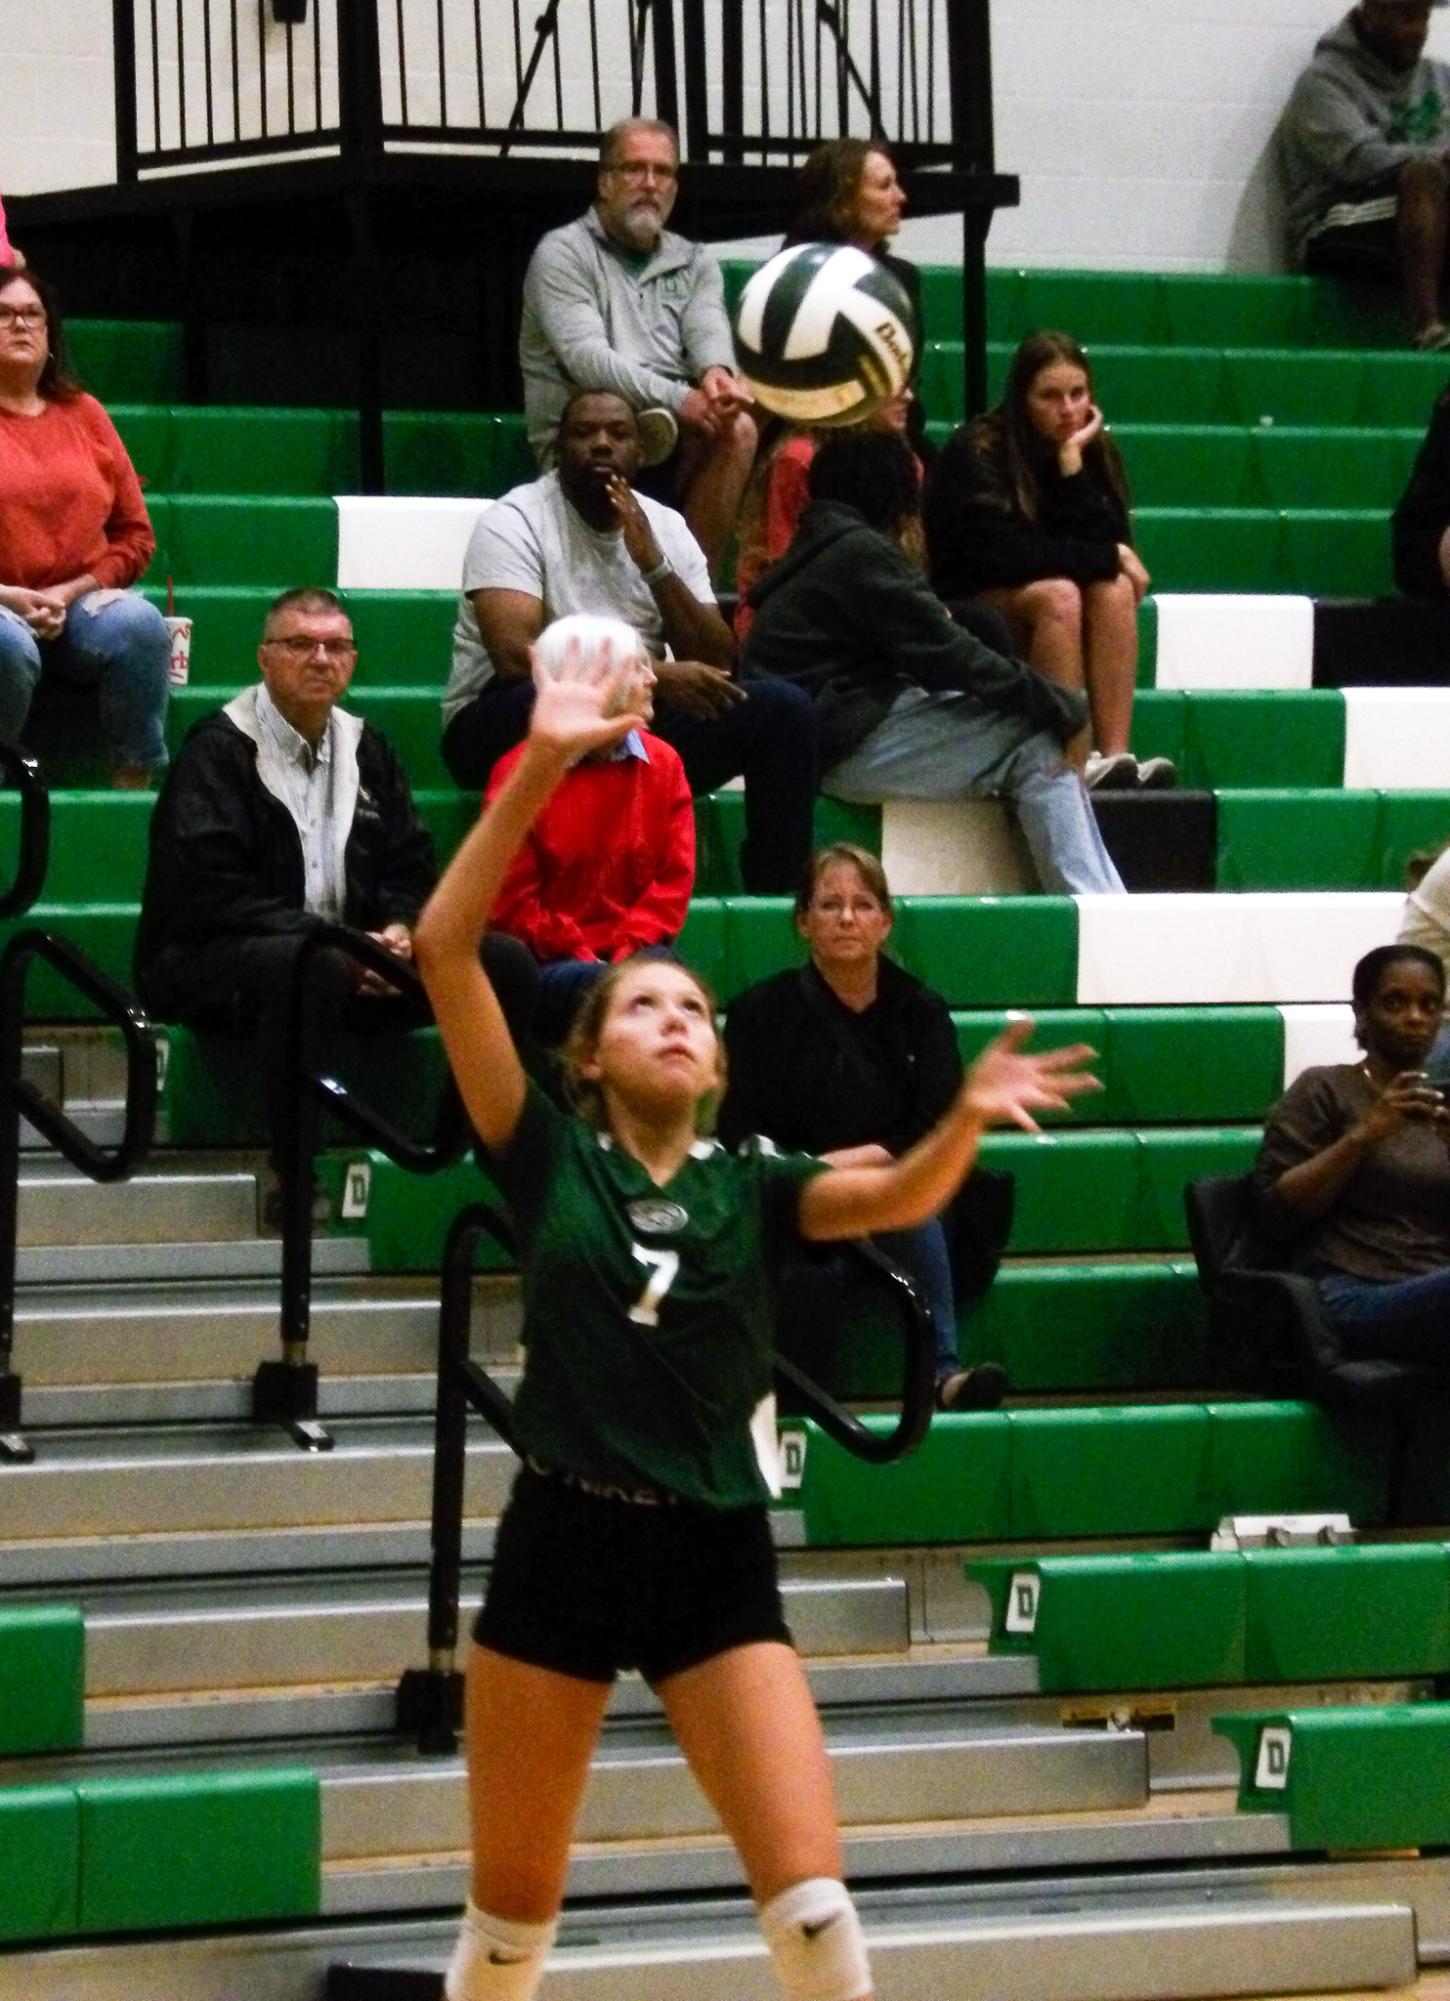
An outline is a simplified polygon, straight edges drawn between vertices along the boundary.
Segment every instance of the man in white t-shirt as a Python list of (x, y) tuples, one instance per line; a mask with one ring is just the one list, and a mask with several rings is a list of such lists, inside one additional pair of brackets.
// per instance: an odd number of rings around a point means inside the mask
[(678, 750), (693, 792), (710, 792), (737, 775), (745, 780), (746, 834), (740, 857), (743, 886), (753, 894), (790, 893), (810, 852), (816, 769), (814, 712), (809, 698), (788, 682), (769, 675), (736, 680), (736, 644), (715, 603), (706, 560), (680, 513), (632, 490), (641, 455), (637, 420), (629, 402), (609, 392), (578, 391), (560, 420), (554, 471), (507, 494), (481, 515), (466, 552), (450, 679), (443, 700), (443, 759), (459, 785), (481, 789), (495, 761), (525, 735), (533, 697), (529, 650), (547, 623), (574, 612), (619, 616), (641, 633), (658, 664), (653, 730)]

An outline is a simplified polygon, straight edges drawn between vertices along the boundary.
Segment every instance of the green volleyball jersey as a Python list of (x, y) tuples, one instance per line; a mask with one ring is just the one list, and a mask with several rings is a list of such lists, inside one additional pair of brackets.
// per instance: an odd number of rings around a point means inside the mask
[(515, 1408), (518, 1449), (554, 1467), (608, 1484), (656, 1486), (723, 1509), (758, 1503), (769, 1496), (751, 1433), (751, 1420), (771, 1389), (774, 1341), (772, 1276), (781, 1255), (795, 1239), (799, 1190), (824, 1165), (810, 1156), (777, 1154), (768, 1141), (750, 1139), (733, 1155), (715, 1140), (699, 1139), (672, 1181), (659, 1188), (632, 1154), (576, 1117), (563, 1114), (532, 1084), (509, 1154), (491, 1163), (517, 1225), (523, 1280), (525, 1369)]

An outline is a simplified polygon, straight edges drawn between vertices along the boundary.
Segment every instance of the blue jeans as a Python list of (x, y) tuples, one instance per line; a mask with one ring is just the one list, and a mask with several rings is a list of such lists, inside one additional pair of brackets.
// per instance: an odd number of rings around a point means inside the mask
[(155, 770), (167, 764), (163, 726), (169, 690), (169, 636), (163, 616), (148, 600), (129, 592), (95, 605), (108, 594), (97, 592), (81, 597), (69, 607), (61, 637), (42, 642), (20, 616), (0, 606), (0, 738), (12, 744), (20, 742), (34, 693), (43, 671), (77, 684), (99, 686), (101, 717), (114, 769)]
[(1105, 847), (1083, 785), (1075, 772), (1062, 768), (1062, 749), (1047, 732), (1034, 730), (1023, 718), (993, 710), (966, 694), (908, 689), (898, 696), (886, 717), (849, 756), (825, 773), (822, 790), (843, 800), (872, 803), (895, 799), (947, 801), (999, 795), (1012, 803), (1044, 891), (1067, 894), (1124, 893), (1124, 886)]
[(940, 1218), (933, 1218), (911, 1230), (877, 1234), (874, 1240), (884, 1252), (903, 1268), (915, 1284), (928, 1309), (935, 1337), (936, 1379), (939, 1384), (960, 1367), (957, 1343), (955, 1292), (945, 1229)]
[(1320, 1269), (1314, 1275), (1324, 1312), (1333, 1330), (1342, 1336), (1346, 1348), (1353, 1356), (1416, 1360), (1450, 1367), (1450, 1266), (1398, 1281), (1370, 1281), (1335, 1270)]

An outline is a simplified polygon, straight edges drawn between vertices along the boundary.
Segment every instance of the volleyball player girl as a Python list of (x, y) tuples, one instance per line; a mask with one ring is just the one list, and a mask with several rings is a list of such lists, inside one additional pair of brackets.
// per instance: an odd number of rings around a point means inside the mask
[(555, 680), (535, 666), (536, 698), (525, 754), (448, 869), (414, 931), (414, 948), (463, 1098), (514, 1212), (523, 1278), (525, 1368), (514, 1411), (521, 1465), (503, 1521), (468, 1667), (466, 1712), (473, 1850), (471, 1896), (445, 1986), (447, 2001), (527, 2001), (536, 1991), (556, 1928), (573, 1828), (613, 1678), (636, 1666), (655, 1690), (687, 1760), (740, 1854), (782, 1988), (793, 2001), (863, 2001), (873, 1993), (859, 1921), (845, 1886), (828, 1757), (807, 1681), (782, 1617), (766, 1509), (774, 1448), (769, 1270), (789, 1238), (844, 1239), (912, 1226), (939, 1212), (973, 1164), (982, 1130), (1001, 1119), (1035, 1131), (1033, 1114), (1090, 1087), (1083, 1047), (1026, 1055), (1027, 1023), (1013, 1026), (973, 1066), (949, 1115), (890, 1167), (836, 1170), (752, 1140), (732, 1155), (699, 1131), (723, 1083), (712, 999), (694, 975), (670, 959), (629, 960), (589, 993), (567, 1049), (580, 1118), (562, 1113), (526, 1079), (478, 953), (490, 909), (508, 864), (572, 760), (619, 742), (648, 712), (631, 633), (621, 647), (573, 648)]

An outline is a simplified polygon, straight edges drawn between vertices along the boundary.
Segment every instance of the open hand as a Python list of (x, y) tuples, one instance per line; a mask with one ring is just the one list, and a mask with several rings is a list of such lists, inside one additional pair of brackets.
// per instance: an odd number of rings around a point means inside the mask
[(981, 1125), (1012, 1123), (1031, 1133), (1040, 1130), (1033, 1112), (1068, 1109), (1071, 1097), (1101, 1088), (1100, 1080), (1082, 1068), (1096, 1053), (1088, 1044), (1079, 1043), (1039, 1053), (1024, 1053), (1024, 1046), (1036, 1027), (1029, 1017), (1015, 1020), (987, 1046), (967, 1073), (958, 1098), (958, 1111)]
[(621, 529), (626, 551), (642, 572), (658, 567), (662, 554), (649, 522), (632, 488), (624, 477), (616, 473), (609, 476), (605, 483), (605, 492)]
[(646, 718), (636, 713), (611, 714), (612, 705), (622, 689), (636, 678), (638, 670), (634, 658), (621, 655), (610, 641), (590, 650), (577, 640), (569, 641), (559, 673), (549, 674), (533, 658), (533, 675), (536, 691), (529, 732), (529, 743), (548, 749), (570, 762), (619, 742), (632, 729), (645, 727)]

